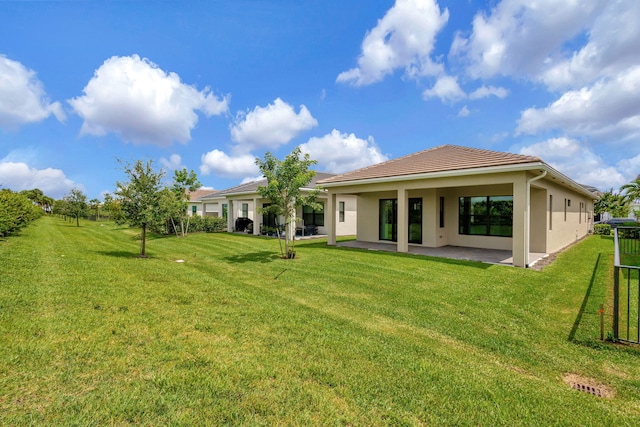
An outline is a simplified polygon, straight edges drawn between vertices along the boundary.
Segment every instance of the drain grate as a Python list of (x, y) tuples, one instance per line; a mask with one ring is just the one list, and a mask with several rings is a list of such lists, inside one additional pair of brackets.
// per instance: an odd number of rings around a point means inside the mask
[(605, 392), (600, 388), (594, 387), (589, 385), (577, 383), (570, 383), (570, 386), (575, 389), (579, 391), (585, 392), (599, 397), (605, 397)]
[(606, 386), (599, 384), (596, 380), (573, 374), (567, 374), (563, 376), (563, 381), (572, 388), (581, 392), (588, 393), (595, 396), (605, 398), (610, 398), (614, 396), (613, 390)]

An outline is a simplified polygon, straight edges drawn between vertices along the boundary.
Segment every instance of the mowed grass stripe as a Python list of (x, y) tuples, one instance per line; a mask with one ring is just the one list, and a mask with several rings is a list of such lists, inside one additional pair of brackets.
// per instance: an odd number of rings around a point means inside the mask
[[(56, 268), (54, 277), (28, 285), (16, 279), (26, 275), (26, 269), (11, 275), (13, 287), (33, 290), (21, 293), (34, 310), (28, 322), (16, 310), (2, 317), (2, 337), (13, 344), (0, 350), (0, 410), (2, 424), (97, 425), (111, 424), (380, 425), (581, 425), (599, 423), (633, 426), (638, 419), (637, 352), (602, 345), (587, 336), (592, 328), (587, 320), (579, 325), (580, 345), (566, 340), (590, 280), (593, 264), (577, 274), (558, 267), (540, 272), (468, 263), (446, 262), (420, 257), (328, 248), (321, 242), (299, 242), (296, 261), (279, 260), (277, 240), (225, 234), (204, 234), (150, 239), (147, 246), (151, 259), (136, 259), (139, 249), (135, 231), (100, 223), (81, 223), (80, 230), (64, 226), (61, 220), (45, 218), (20, 238), (0, 243), (0, 255), (12, 251), (10, 270), (27, 268), (21, 259), (41, 237), (63, 233), (49, 252), (59, 252), (37, 269)], [(570, 390), (560, 379), (567, 370), (595, 377), (619, 391), (615, 399), (601, 399)], [(593, 237), (577, 246), (566, 260), (573, 269), (610, 250), (609, 242)], [(15, 294), (1, 292), (0, 306), (12, 305)], [(594, 285), (603, 296), (606, 282)], [(48, 278), (47, 270), (33, 273)]]

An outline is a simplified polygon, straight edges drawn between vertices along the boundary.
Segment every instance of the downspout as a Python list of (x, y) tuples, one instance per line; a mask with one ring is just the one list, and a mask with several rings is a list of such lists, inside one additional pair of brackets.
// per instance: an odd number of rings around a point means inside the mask
[(525, 224), (525, 268), (529, 268), (530, 237), (530, 210), (531, 206), (530, 199), (530, 184), (535, 181), (539, 180), (543, 178), (547, 175), (547, 171), (543, 169), (542, 174), (527, 180), (526, 183), (526, 204), (527, 204)]

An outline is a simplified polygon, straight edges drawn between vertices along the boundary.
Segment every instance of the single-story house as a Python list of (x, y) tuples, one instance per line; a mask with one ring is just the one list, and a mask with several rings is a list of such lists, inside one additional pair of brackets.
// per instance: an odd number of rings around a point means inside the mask
[[(189, 193), (190, 198), (187, 213), (190, 216), (221, 216), (221, 212), (218, 208), (217, 200), (215, 200), (215, 195), (220, 192), (219, 190), (205, 189), (199, 189)], [(207, 201), (212, 201), (208, 203)]]
[[(551, 253), (559, 250), (588, 234), (592, 227), (594, 194), (536, 157), (451, 145), (443, 145), (343, 174), (322, 179), (318, 183), (328, 191), (326, 210), (336, 212), (338, 199), (348, 196), (357, 196), (357, 240), (364, 242), (393, 242), (399, 252), (408, 252), (410, 245), (430, 247), (454, 246), (506, 250), (512, 251), (513, 266), (529, 267), (529, 253)], [(337, 227), (333, 219), (336, 215), (329, 215), (326, 225), (329, 245), (336, 245)]]
[[(276, 218), (272, 215), (260, 214), (259, 209), (269, 205), (269, 200), (262, 198), (258, 191), (258, 186), (267, 186), (267, 180), (263, 179), (246, 183), (228, 189), (207, 194), (191, 201), (191, 206), (199, 206), (194, 209), (197, 214), (203, 216), (221, 216), (227, 218), (227, 231), (234, 231), (237, 218), (247, 218), (253, 221), (252, 233), (256, 235), (265, 234), (275, 229), (278, 224), (284, 224), (284, 218)], [(299, 235), (321, 234), (326, 236), (327, 232), (326, 224), (329, 222), (326, 209), (327, 193), (323, 191), (318, 195), (318, 201), (323, 207), (318, 210), (314, 210), (309, 207), (303, 207), (295, 214), (298, 219), (296, 226)], [(331, 221), (334, 225), (336, 235), (354, 235), (356, 231), (356, 223), (357, 197), (350, 195), (346, 195), (336, 198), (335, 218)], [(318, 172), (306, 188), (300, 189), (304, 192), (314, 189), (319, 180), (336, 176), (332, 174)], [(190, 207), (190, 212), (195, 208)]]

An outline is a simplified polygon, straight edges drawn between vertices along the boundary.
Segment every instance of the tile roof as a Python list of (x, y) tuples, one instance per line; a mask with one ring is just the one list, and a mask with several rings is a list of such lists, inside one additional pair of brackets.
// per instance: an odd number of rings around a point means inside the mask
[(213, 195), (219, 192), (219, 190), (209, 189), (198, 189), (198, 190), (190, 192), (187, 189), (187, 193), (188, 193), (190, 197), (190, 201), (194, 201), (203, 197)]
[[(257, 193), (257, 188), (260, 186), (265, 186), (267, 182), (266, 178), (261, 180), (259, 180), (246, 183), (227, 189), (218, 192), (215, 196), (223, 196), (235, 194), (253, 193)], [(307, 188), (314, 188), (318, 181), (328, 179), (337, 175), (332, 174), (320, 172), (316, 172), (315, 176), (308, 185)]]
[(541, 159), (533, 156), (521, 155), (453, 145), (443, 145), (395, 159), (322, 180), (319, 184), (355, 181), (367, 179), (394, 177), (478, 168), (529, 163), (542, 163)]

